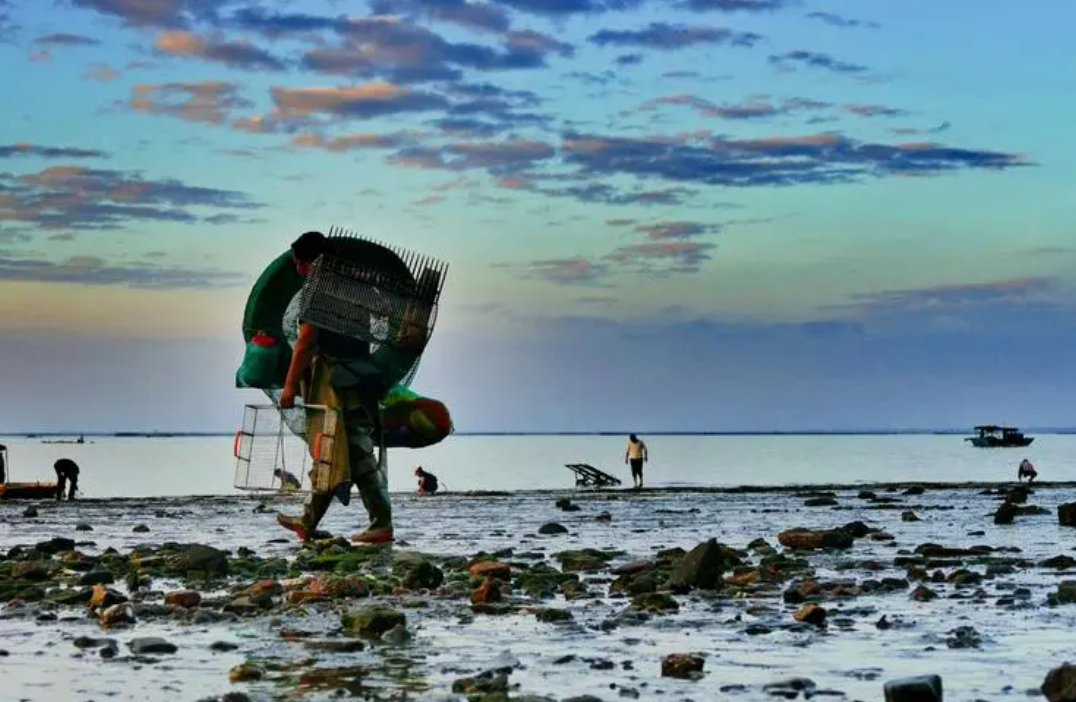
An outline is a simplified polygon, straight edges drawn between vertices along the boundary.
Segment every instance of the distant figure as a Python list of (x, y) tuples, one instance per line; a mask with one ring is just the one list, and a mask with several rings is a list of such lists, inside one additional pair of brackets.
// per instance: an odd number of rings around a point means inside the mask
[(634, 434), (630, 434), (627, 449), (625, 456), (625, 463), (630, 463), (634, 487), (640, 490), (643, 486), (643, 470), (644, 464), (648, 459), (648, 451), (645, 443)]
[(417, 492), (420, 494), (427, 494), (431, 495), (436, 493), (439, 488), (439, 481), (435, 475), (426, 471), (420, 466), (415, 469), (414, 473), (418, 478), (418, 488)]
[(275, 469), (273, 475), (280, 480), (283, 489), (292, 491), (299, 490), (301, 486), (299, 479), (294, 474), (282, 469)]
[(64, 498), (65, 484), (69, 485), (67, 496), (68, 501), (74, 500), (76, 492), (78, 488), (78, 478), (80, 471), (79, 467), (73, 460), (66, 458), (61, 458), (54, 463), (54, 468), (57, 478), (57, 486), (56, 499), (59, 501)]
[(1037, 472), (1031, 462), (1025, 458), (1020, 462), (1018, 469), (1018, 481), (1021, 483), (1024, 477), (1028, 477), (1028, 484), (1031, 484), (1037, 476)]
[(5, 456), (7, 448), (4, 444), (0, 444), (0, 484), (6, 483), (6, 456)]

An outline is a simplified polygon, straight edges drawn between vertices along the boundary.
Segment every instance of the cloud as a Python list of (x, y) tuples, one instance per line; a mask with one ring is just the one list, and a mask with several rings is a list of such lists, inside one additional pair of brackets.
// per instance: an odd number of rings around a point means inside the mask
[(322, 44), (305, 51), (301, 64), (306, 69), (325, 74), (344, 75), (353, 78), (386, 80), (398, 84), (459, 80), (463, 78), (463, 70), (498, 71), (545, 68), (548, 55), (571, 56), (575, 50), (569, 44), (532, 30), (507, 32), (502, 36), (503, 48), (496, 48), (474, 43), (449, 41), (428, 28), (409, 23), (394, 15), (364, 17), (348, 16), (333, 21), (329, 24), (341, 41), (337, 46)]
[(525, 179), (523, 184), (514, 189), (526, 189), (539, 194), (552, 197), (566, 197), (573, 198), (585, 203), (600, 204), (615, 206), (627, 205), (646, 206), (670, 206), (681, 205), (697, 193), (686, 188), (671, 188), (628, 191), (603, 183), (593, 182), (556, 188), (543, 188), (533, 185)]
[(291, 145), (300, 148), (321, 149), (332, 152), (344, 152), (356, 150), (393, 148), (397, 148), (414, 142), (417, 134), (409, 132), (399, 132), (388, 134), (364, 133), (353, 133), (327, 137), (317, 133), (305, 132), (294, 135), (291, 141)]
[(720, 231), (722, 225), (687, 221), (671, 221), (649, 224), (638, 224), (632, 228), (636, 231), (646, 234), (648, 239), (655, 241), (677, 240), (688, 239)]
[(498, 176), (507, 176), (523, 171), (539, 162), (552, 158), (557, 153), (553, 146), (544, 142), (517, 138), (512, 140), (455, 142), (439, 147), (419, 146), (401, 150), (387, 159), (389, 163), (406, 167), (453, 170), (481, 169)]
[(5, 8), (10, 7), (10, 3), (5, 0), (0, 0), (0, 43), (10, 42), (13, 41), (21, 28), (11, 17), (10, 12)]
[(638, 65), (642, 63), (644, 59), (643, 55), (638, 53), (632, 53), (619, 56), (613, 61), (619, 66), (623, 66)]
[(198, 208), (250, 210), (262, 206), (244, 193), (189, 185), (174, 179), (147, 179), (137, 172), (132, 172), (59, 165), (36, 172), (19, 175), (0, 173), (0, 225), (11, 231), (21, 231), (18, 227), (34, 229), (102, 230), (119, 229), (131, 222), (150, 221), (193, 223), (207, 220), (195, 213)]
[(818, 110), (830, 107), (829, 103), (801, 98), (794, 98), (777, 103), (764, 96), (758, 97), (742, 103), (736, 104), (717, 105), (703, 98), (689, 94), (676, 94), (649, 100), (640, 105), (640, 111), (652, 111), (663, 105), (685, 105), (705, 116), (730, 120), (741, 120), (760, 119), (789, 114), (799, 111)]
[(682, 0), (681, 5), (687, 9), (700, 12), (711, 11), (728, 12), (770, 12), (780, 10), (798, 3), (800, 0)]
[(190, 26), (193, 21), (217, 22), (221, 19), (217, 11), (231, 0), (67, 0), (71, 5), (121, 19), (124, 25), (136, 28), (184, 29)]
[(158, 53), (167, 55), (199, 58), (207, 61), (221, 63), (230, 67), (254, 70), (283, 71), (287, 67), (284, 63), (268, 52), (246, 41), (230, 41), (217, 34), (207, 39), (184, 30), (172, 30), (159, 34), (154, 41), (154, 48)]
[(698, 272), (703, 261), (711, 259), (710, 251), (716, 248), (715, 244), (703, 242), (670, 240), (664, 241), (651, 241), (629, 246), (621, 247), (606, 255), (604, 260), (634, 268), (636, 272), (649, 275), (689, 274)]
[(862, 21), (841, 16), (833, 13), (825, 12), (811, 12), (805, 16), (837, 27), (844, 28), (881, 28), (878, 23), (870, 21)]
[(135, 288), (160, 289), (187, 288), (228, 287), (245, 284), (250, 276), (214, 269), (202, 269), (160, 265), (110, 263), (96, 256), (75, 256), (59, 262), (29, 258), (16, 258), (0, 256), (0, 281), (20, 281), (58, 283), (72, 283), (86, 285), (119, 285)]
[(119, 71), (105, 64), (94, 64), (82, 74), (83, 79), (106, 83), (116, 80), (120, 75)]
[(376, 15), (401, 15), (408, 14), (458, 25), (469, 29), (502, 33), (507, 32), (510, 27), (510, 17), (504, 8), (495, 3), (464, 0), (374, 0), (370, 4), (371, 12)]
[(869, 308), (905, 309), (929, 309), (974, 306), (986, 304), (1009, 303), (1022, 304), (1047, 297), (1061, 289), (1061, 280), (1051, 277), (1023, 277), (984, 282), (939, 285), (913, 289), (889, 290), (853, 295), (853, 299)]
[(909, 143), (893, 145), (858, 141), (833, 132), (790, 137), (739, 139), (703, 136), (695, 139), (660, 137), (638, 138), (603, 136), (570, 132), (564, 135), (561, 151), (562, 161), (579, 169), (577, 175), (591, 177), (625, 175), (701, 184), (740, 187), (780, 186), (857, 182), (865, 179), (901, 175), (932, 175), (963, 169), (1003, 170), (1031, 164), (1019, 155), (995, 151), (958, 148), (934, 143)]
[(543, 15), (553, 17), (562, 17), (577, 14), (596, 14), (634, 9), (644, 4), (644, 0), (500, 0), (501, 3), (519, 11), (537, 15)]
[(608, 266), (600, 263), (595, 263), (581, 257), (574, 258), (538, 260), (527, 264), (524, 269), (524, 275), (560, 285), (592, 285), (597, 284), (608, 274)]
[(868, 72), (868, 67), (838, 60), (828, 54), (803, 50), (794, 50), (778, 55), (769, 56), (769, 62), (784, 70), (795, 70), (796, 65), (825, 70), (838, 73), (858, 74)]
[(701, 45), (729, 45), (739, 47), (752, 47), (762, 39), (761, 35), (712, 26), (692, 26), (659, 22), (651, 22), (647, 27), (637, 30), (601, 30), (590, 36), (587, 40), (599, 46), (627, 46), (663, 50), (676, 50)]
[(81, 35), (65, 33), (54, 33), (39, 37), (34, 40), (35, 44), (43, 46), (65, 46), (69, 47), (86, 46), (97, 46), (101, 44), (99, 40)]
[(271, 96), (276, 109), (271, 118), (284, 120), (321, 114), (352, 119), (367, 119), (406, 113), (445, 109), (450, 104), (445, 97), (436, 93), (414, 90), (382, 82), (347, 86), (309, 87), (288, 88), (276, 86), (271, 89)]
[(254, 104), (241, 96), (237, 85), (228, 82), (207, 80), (199, 82), (176, 82), (160, 84), (138, 84), (132, 87), (132, 96), (127, 104), (130, 109), (151, 114), (165, 115), (188, 121), (212, 124), (221, 124), (227, 121), (232, 110), (250, 107)]
[(0, 158), (10, 158), (18, 156), (30, 156), (44, 158), (108, 158), (107, 154), (99, 150), (73, 147), (54, 147), (37, 145), (26, 142), (19, 142), (10, 144), (0, 144)]
[(843, 107), (848, 112), (864, 117), (894, 117), (907, 116), (909, 112), (902, 109), (873, 104), (848, 104)]

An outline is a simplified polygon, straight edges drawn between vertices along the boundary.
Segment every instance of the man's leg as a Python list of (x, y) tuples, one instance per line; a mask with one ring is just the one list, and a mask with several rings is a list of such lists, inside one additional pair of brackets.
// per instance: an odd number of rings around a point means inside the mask
[(78, 480), (77, 476), (72, 476), (70, 479), (68, 493), (68, 500), (70, 501), (75, 499), (75, 495), (78, 488)]
[(58, 473), (57, 478), (56, 500), (61, 501), (63, 497), (65, 490), (66, 485), (65, 475)]
[(382, 481), (378, 462), (375, 452), (375, 442), (376, 432), (374, 423), (367, 411), (360, 407), (346, 413), (345, 424), (347, 432), (351, 474), (351, 478), (359, 489), (361, 498), (369, 518), (369, 525), (366, 530), (353, 536), (351, 540), (362, 543), (375, 543), (393, 541), (393, 534), (391, 501), (387, 490)]

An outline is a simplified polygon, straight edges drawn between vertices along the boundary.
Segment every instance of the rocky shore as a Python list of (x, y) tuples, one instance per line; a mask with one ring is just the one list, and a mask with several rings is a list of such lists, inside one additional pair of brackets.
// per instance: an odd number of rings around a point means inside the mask
[(0, 504), (0, 668), (6, 700), (320, 700), (325, 699), (523, 701), (782, 699), (890, 700), (897, 702), (1045, 697), (1053, 702), (1076, 700), (1076, 667), (1066, 666), (1076, 608), (1075, 485), (955, 485), (917, 484), (759, 490), (474, 494), (395, 498), (401, 541), (389, 547), (353, 547), (346, 538), (362, 518), (361, 508), (335, 505), (324, 527), (335, 535), (301, 546), (273, 525), (273, 510), (297, 510), (296, 502), (241, 497)]

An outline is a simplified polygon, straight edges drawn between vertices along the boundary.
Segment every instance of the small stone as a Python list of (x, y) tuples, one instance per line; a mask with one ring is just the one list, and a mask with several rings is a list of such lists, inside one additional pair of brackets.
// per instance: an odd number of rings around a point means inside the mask
[(228, 676), (230, 682), (247, 682), (259, 680), (263, 677), (264, 671), (257, 666), (249, 663), (242, 663), (230, 669)]
[(942, 702), (943, 697), (942, 678), (937, 675), (926, 675), (901, 678), (888, 681), (884, 684), (884, 692), (885, 702)]
[(158, 637), (140, 637), (135, 638), (128, 642), (128, 646), (134, 654), (138, 655), (153, 654), (171, 654), (177, 651), (178, 647), (162, 638)]
[(1049, 702), (1076, 702), (1076, 666), (1066, 662), (1060, 666), (1049, 671), (1040, 687), (1040, 692), (1046, 697)]
[(815, 625), (820, 626), (825, 623), (828, 611), (821, 606), (809, 603), (802, 606), (793, 616), (798, 621)]
[(139, 524), (132, 529), (133, 533), (148, 533), (150, 530), (148, 526), (144, 524)]
[(544, 535), (552, 535), (568, 533), (568, 529), (559, 523), (551, 522), (542, 525), (538, 530), (538, 533)]
[(703, 676), (704, 660), (701, 656), (694, 654), (671, 654), (662, 659), (661, 670), (662, 677), (697, 680)]

